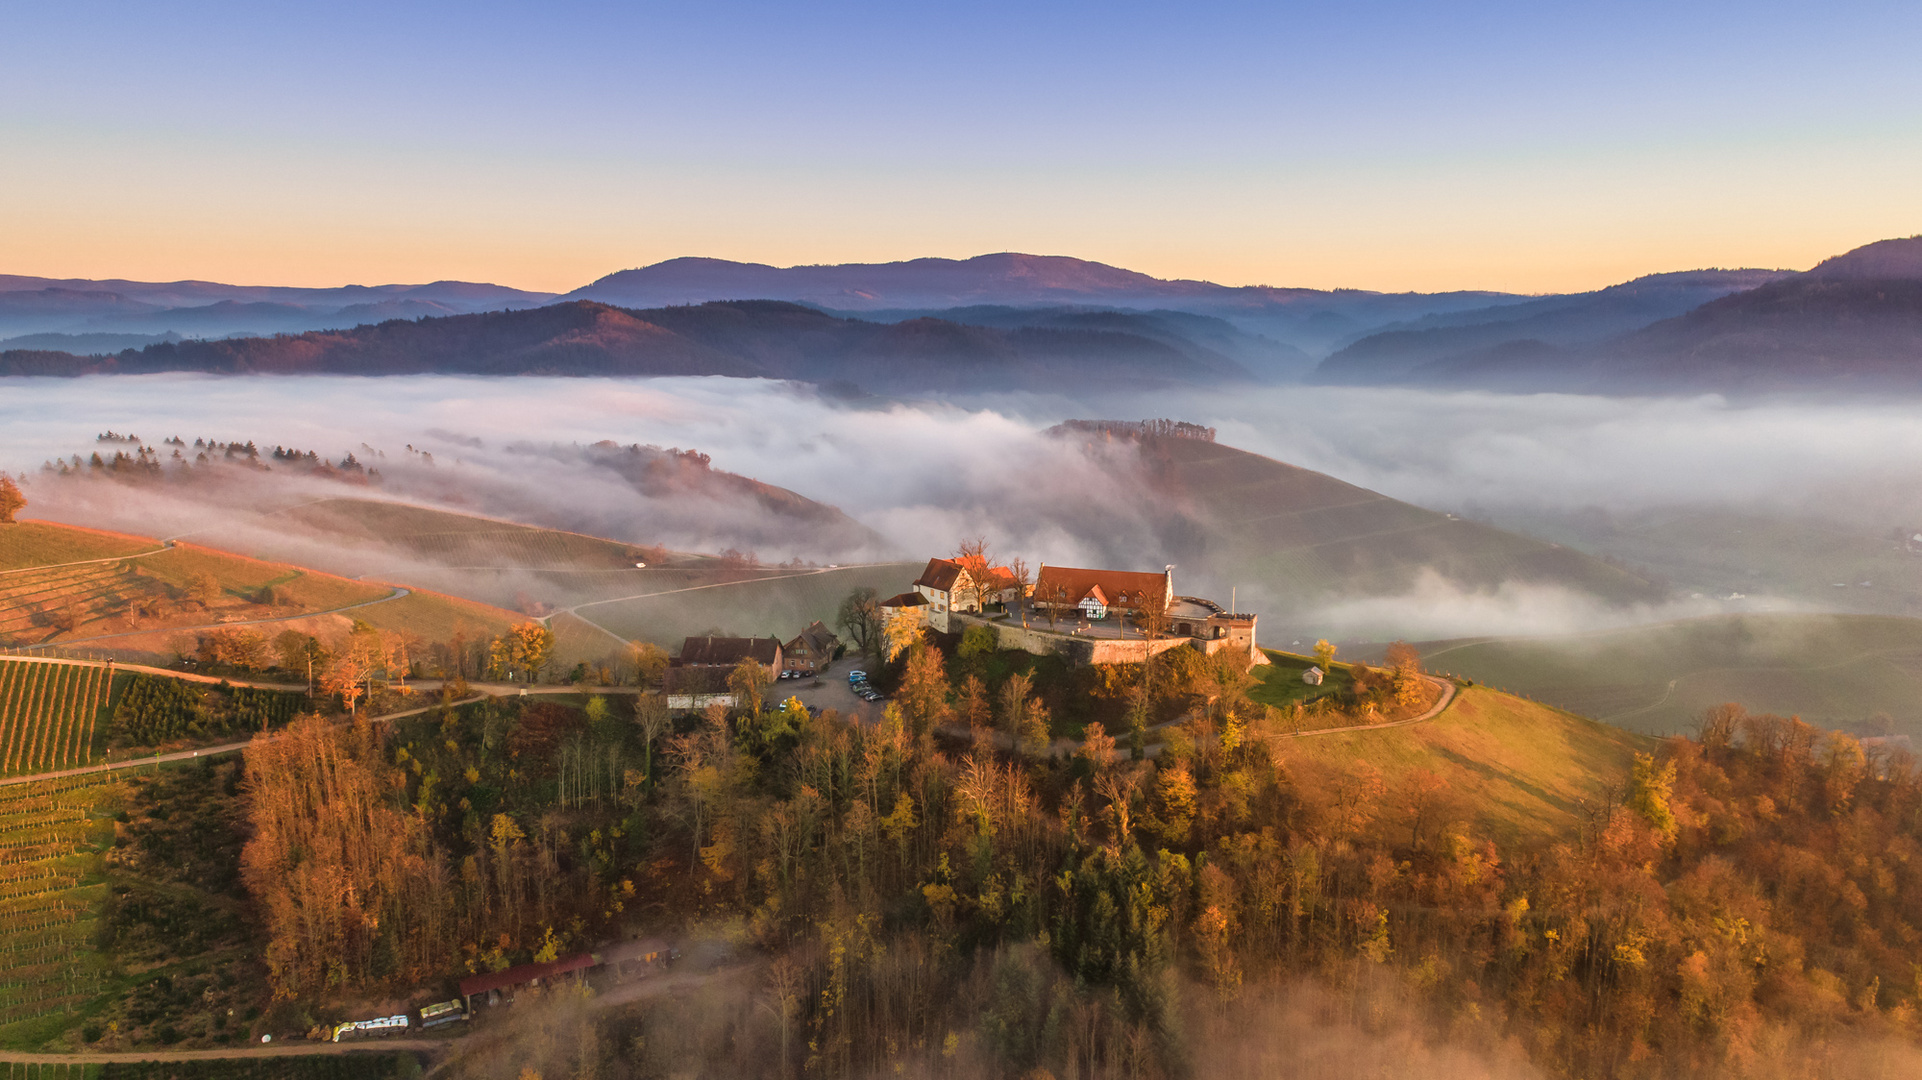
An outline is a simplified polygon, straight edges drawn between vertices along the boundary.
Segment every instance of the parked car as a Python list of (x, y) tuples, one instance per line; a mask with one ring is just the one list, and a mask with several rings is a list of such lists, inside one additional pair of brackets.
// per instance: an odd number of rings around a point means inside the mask
[(849, 672), (848, 676), (850, 683), (867, 680), (868, 674), (863, 670), (856, 669)]

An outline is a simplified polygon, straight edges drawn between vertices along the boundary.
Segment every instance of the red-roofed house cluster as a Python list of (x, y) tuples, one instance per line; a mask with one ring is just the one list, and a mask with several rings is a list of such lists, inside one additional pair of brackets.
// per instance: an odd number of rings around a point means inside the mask
[[(1228, 611), (1211, 600), (1174, 594), (1171, 568), (1156, 573), (1042, 565), (1030, 585), (1014, 570), (1005, 566), (974, 573), (959, 559), (932, 558), (910, 590), (883, 601), (880, 606), (889, 617), (908, 612), (929, 629), (942, 633), (958, 633), (972, 624), (995, 627), (1004, 647), (1081, 655), (1089, 663), (1113, 662), (1138, 653), (1147, 655), (1189, 642), (1211, 653), (1226, 648), (1245, 649), (1252, 660), (1260, 660), (1255, 644), (1256, 615)], [(1049, 638), (1143, 644), (1073, 650)]]

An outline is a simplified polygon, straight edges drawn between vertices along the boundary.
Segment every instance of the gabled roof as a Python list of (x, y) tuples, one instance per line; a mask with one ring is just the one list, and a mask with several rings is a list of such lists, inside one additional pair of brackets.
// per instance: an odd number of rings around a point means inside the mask
[[(935, 558), (930, 559), (922, 574), (912, 585), (942, 592), (948, 592), (952, 590), (963, 572), (963, 566), (958, 560)], [(987, 589), (998, 591), (1014, 587), (1016, 583), (1013, 571), (1008, 566), (990, 567), (987, 572)]]
[(1137, 572), (1049, 566), (1044, 565), (1037, 577), (1034, 595), (1037, 602), (1072, 606), (1093, 595), (1106, 606), (1138, 607), (1144, 595), (1166, 596), (1169, 585), (1166, 573)]
[(880, 602), (877, 606), (883, 608), (898, 608), (922, 606), (928, 605), (929, 601), (921, 594), (914, 592), (906, 592)]
[(935, 558), (930, 559), (922, 575), (912, 584), (917, 587), (923, 587), (942, 592), (950, 591), (958, 579), (963, 569), (959, 561)]
[(822, 622), (814, 621), (784, 647), (791, 651), (798, 647), (805, 648), (810, 654), (824, 656), (830, 652), (838, 639)]
[(782, 644), (777, 638), (690, 637), (685, 639), (677, 662), (686, 665), (732, 666), (744, 658), (750, 658), (765, 664), (775, 664)]

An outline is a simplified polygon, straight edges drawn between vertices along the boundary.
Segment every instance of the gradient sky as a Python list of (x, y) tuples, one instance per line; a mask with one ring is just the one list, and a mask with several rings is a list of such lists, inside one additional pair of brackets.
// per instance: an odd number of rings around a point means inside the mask
[(1024, 251), (1087, 257), (1155, 274), (1244, 284), (1554, 291), (1596, 287), (1648, 272), (1719, 265), (1800, 267), (1871, 240), (1922, 231), (1922, 5), (1907, 3), (1120, 3), (283, 3), (33, 3), (5, 0), (0, 38), (0, 273), (323, 285), (460, 278), (563, 291), (614, 270), (687, 254), (792, 264)]

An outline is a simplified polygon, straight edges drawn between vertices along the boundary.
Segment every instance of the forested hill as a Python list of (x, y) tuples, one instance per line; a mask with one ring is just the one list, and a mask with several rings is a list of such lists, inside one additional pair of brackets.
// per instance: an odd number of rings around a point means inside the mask
[(850, 382), (870, 388), (925, 390), (1071, 386), (1089, 379), (1136, 384), (1237, 382), (1252, 378), (1242, 366), (1212, 349), (1178, 338), (1107, 329), (975, 326), (929, 317), (888, 324), (836, 317), (804, 306), (775, 301), (734, 301), (638, 311), (582, 300), (537, 309), (450, 316), (272, 337), (163, 343), (109, 357), (80, 357), (57, 353), (0, 353), (0, 375), (175, 372), (386, 375), (419, 374), (618, 376), (714, 375)]
[(1379, 335), (1330, 357), (1316, 373), (1322, 381), (1390, 383), (1519, 391), (1568, 391), (1613, 394), (1720, 392), (1725, 393), (1922, 391), (1922, 236), (1877, 242), (1829, 259), (1808, 272), (1783, 277), (1715, 299), (1681, 314), (1605, 340), (1583, 342), (1549, 333), (1544, 326), (1517, 321), (1478, 329), (1479, 336), (1458, 331), (1422, 335)]

